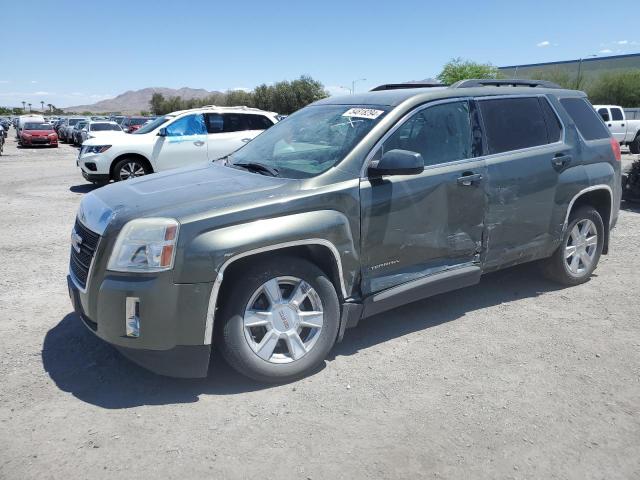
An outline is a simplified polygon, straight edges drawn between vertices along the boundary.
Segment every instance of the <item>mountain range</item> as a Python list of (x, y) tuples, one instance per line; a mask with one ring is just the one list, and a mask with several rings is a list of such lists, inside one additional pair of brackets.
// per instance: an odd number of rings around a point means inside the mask
[(80, 105), (63, 108), (65, 112), (85, 112), (99, 113), (114, 112), (127, 113), (131, 114), (150, 109), (149, 104), (151, 98), (154, 93), (159, 93), (166, 97), (179, 96), (185, 99), (200, 99), (219, 92), (212, 91), (208, 91), (204, 89), (195, 89), (184, 87), (179, 89), (175, 89), (159, 87), (152, 87), (139, 90), (127, 91), (111, 99), (102, 100), (93, 104), (87, 105)]

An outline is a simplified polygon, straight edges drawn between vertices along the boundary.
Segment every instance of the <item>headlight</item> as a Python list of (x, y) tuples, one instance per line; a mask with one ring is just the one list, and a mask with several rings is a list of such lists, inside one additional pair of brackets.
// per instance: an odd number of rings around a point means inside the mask
[(85, 146), (86, 150), (85, 149), (83, 153), (102, 153), (111, 148), (111, 145), (99, 145), (97, 146)]
[(108, 270), (124, 272), (155, 272), (173, 269), (179, 224), (175, 219), (165, 218), (134, 219), (125, 225), (119, 234), (108, 264)]

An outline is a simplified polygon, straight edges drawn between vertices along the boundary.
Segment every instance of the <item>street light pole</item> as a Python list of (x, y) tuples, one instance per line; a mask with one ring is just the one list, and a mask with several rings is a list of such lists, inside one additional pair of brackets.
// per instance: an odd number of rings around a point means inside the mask
[(357, 82), (361, 81), (365, 81), (368, 79), (364, 78), (360, 78), (352, 81), (352, 85), (351, 94), (355, 94), (355, 87)]
[(595, 54), (590, 54), (583, 58), (584, 57), (579, 58), (579, 62), (577, 75), (576, 82), (576, 89), (580, 89), (581, 77), (582, 63), (585, 58), (597, 57), (597, 55)]

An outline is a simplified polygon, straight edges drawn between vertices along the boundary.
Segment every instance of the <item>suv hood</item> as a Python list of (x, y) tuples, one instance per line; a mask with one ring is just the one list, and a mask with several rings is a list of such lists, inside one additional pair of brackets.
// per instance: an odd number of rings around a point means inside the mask
[[(151, 143), (157, 136), (152, 132), (145, 134), (138, 134), (134, 135), (123, 132), (111, 132), (116, 134), (114, 135), (110, 135), (109, 140), (113, 145), (124, 146), (147, 144)], [(98, 138), (94, 139), (89, 139), (83, 143), (85, 145), (101, 145), (103, 140)]]
[(265, 176), (238, 169), (210, 163), (167, 171), (105, 186), (85, 195), (80, 206), (79, 218), (91, 229), (101, 234), (109, 220), (118, 227), (135, 218), (157, 216), (173, 217), (181, 221), (194, 217), (233, 207), (237, 208), (246, 205), (249, 209), (252, 203), (269, 198), (287, 195), (298, 188), (298, 181), (289, 179)]

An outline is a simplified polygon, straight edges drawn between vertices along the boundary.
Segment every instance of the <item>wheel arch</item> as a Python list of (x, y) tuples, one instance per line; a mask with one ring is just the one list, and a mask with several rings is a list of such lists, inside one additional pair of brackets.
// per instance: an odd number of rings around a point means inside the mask
[(235, 280), (239, 278), (244, 268), (251, 262), (276, 255), (284, 257), (291, 256), (306, 259), (322, 270), (331, 281), (341, 303), (346, 298), (347, 294), (343, 272), (343, 267), (339, 252), (333, 243), (325, 239), (315, 238), (277, 244), (241, 253), (226, 260), (218, 270), (217, 275), (212, 287), (209, 301), (205, 328), (204, 343), (211, 343), (213, 339), (213, 330), (216, 311), (225, 297), (225, 289), (231, 288)]
[(611, 187), (604, 184), (587, 187), (580, 191), (573, 197), (568, 206), (563, 227), (563, 233), (568, 225), (571, 213), (581, 206), (587, 205), (596, 209), (602, 218), (604, 226), (604, 240), (602, 254), (607, 254), (609, 245), (610, 227), (612, 219), (613, 209), (613, 193)]
[(116, 167), (117, 163), (126, 158), (133, 158), (144, 162), (150, 173), (154, 172), (152, 165), (148, 158), (141, 154), (137, 153), (123, 153), (114, 158), (111, 163), (109, 171), (110, 178), (115, 180), (114, 175), (115, 165)]

